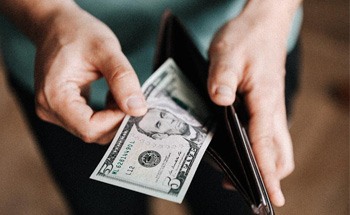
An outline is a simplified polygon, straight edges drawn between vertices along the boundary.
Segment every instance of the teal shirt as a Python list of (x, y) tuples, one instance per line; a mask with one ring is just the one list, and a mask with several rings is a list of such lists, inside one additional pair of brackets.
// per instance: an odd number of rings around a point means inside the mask
[[(123, 0), (105, 0), (101, 1), (89, 0), (77, 0), (76, 2), (84, 9), (108, 25), (117, 36), (122, 46), (123, 50), (136, 72), (142, 84), (152, 72), (152, 65), (158, 30), (161, 16), (165, 9), (170, 9), (181, 20), (192, 35), (203, 56), (207, 57), (207, 51), (211, 40), (215, 32), (226, 22), (230, 19), (238, 15), (244, 6), (245, 0), (233, 0), (229, 1), (217, 0), (180, 0), (176, 1), (168, 0), (135, 0), (131, 1)], [(6, 66), (11, 75), (25, 88), (34, 92), (34, 68), (35, 48), (31, 41), (2, 16), (0, 16), (0, 31), (1, 47)], [(105, 103), (105, 96), (108, 89), (103, 79), (93, 83), (91, 93), (91, 101), (92, 105), (100, 107)], [(300, 29), (302, 18), (302, 11), (300, 8), (296, 13), (291, 31), (288, 40), (288, 49), (289, 51), (294, 47), (297, 40)]]

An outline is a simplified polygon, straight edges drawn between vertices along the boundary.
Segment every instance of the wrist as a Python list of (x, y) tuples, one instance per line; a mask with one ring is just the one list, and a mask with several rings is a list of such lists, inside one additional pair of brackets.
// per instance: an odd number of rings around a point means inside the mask
[(283, 1), (275, 0), (248, 0), (248, 1), (242, 13), (243, 14), (250, 14), (263, 21), (267, 20), (276, 24), (280, 23), (282, 28), (284, 25), (287, 29), (289, 27), (293, 19), (298, 8), (302, 1), (300, 0), (287, 0)]
[[(246, 5), (241, 14), (237, 18), (246, 23), (250, 29), (255, 29), (263, 35), (269, 35), (273, 34), (276, 39), (278, 38), (280, 42), (286, 43), (295, 14), (300, 4), (301, 0), (288, 0), (284, 1), (272, 0), (248, 0)], [(234, 18), (231, 22), (235, 22)]]
[(77, 7), (73, 0), (62, 0), (58, 1), (42, 0), (2, 0), (0, 6), (0, 12), (6, 16), (26, 34), (31, 39), (36, 43), (39, 39), (46, 31), (46, 25), (53, 16), (61, 11), (63, 11), (68, 8)]
[(32, 20), (33, 28), (32, 32), (29, 32), (29, 35), (36, 45), (40, 44), (49, 35), (59, 31), (63, 27), (68, 23), (63, 23), (63, 20), (68, 20), (62, 17), (67, 17), (72, 14), (76, 14), (80, 9), (73, 1), (61, 1), (52, 7), (48, 7), (43, 10), (39, 9), (40, 13)]
[(292, 19), (294, 16), (296, 11), (301, 4), (303, 0), (286, 0), (282, 1), (278, 0), (248, 0), (246, 4), (246, 5), (245, 9), (249, 9), (255, 11), (262, 11), (262, 12), (271, 16), (276, 16), (281, 17), (285, 19)]

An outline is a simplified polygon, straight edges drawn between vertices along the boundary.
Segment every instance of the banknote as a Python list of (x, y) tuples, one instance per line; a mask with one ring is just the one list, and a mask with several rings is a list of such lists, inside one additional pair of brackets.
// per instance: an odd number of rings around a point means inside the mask
[(106, 153), (92, 174), (90, 178), (96, 180), (174, 202), (181, 203), (189, 186), (204, 153), (212, 138), (215, 127), (213, 119), (208, 108), (195, 89), (182, 73), (176, 64), (172, 59), (168, 59), (142, 86), (143, 91), (148, 105), (148, 112), (142, 117), (126, 116), (123, 121)]

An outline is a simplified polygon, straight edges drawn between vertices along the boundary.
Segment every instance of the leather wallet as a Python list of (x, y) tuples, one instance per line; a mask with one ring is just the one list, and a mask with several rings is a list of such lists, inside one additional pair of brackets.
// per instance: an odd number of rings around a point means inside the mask
[(208, 74), (208, 68), (209, 64), (200, 53), (185, 28), (180, 22), (170, 11), (166, 11), (163, 15), (159, 32), (157, 48), (155, 56), (154, 67), (156, 69), (169, 58), (173, 58), (176, 63), (185, 75), (198, 89), (202, 97), (208, 101), (208, 105), (212, 107), (218, 122), (216, 132), (206, 152), (208, 153), (223, 171), (232, 183), (252, 209), (252, 214), (274, 214), (274, 212), (257, 165), (245, 130), (248, 124), (248, 116), (245, 110), (243, 98), (239, 94), (233, 105), (225, 107), (219, 107), (214, 105), (210, 100), (206, 86)]

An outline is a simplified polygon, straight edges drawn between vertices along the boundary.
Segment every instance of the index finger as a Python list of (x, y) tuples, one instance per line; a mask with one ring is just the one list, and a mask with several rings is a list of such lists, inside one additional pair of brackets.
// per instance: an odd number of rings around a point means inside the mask
[[(277, 107), (278, 101), (282, 99), (284, 102), (284, 97), (283, 90), (285, 89), (273, 80), (266, 80), (270, 78), (268, 77), (264, 80), (260, 80), (261, 82), (253, 87), (246, 95), (246, 100), (248, 107), (250, 116), (249, 127), (249, 134), (253, 150), (260, 170), (270, 197), (273, 203), (277, 206), (282, 206), (284, 203), (284, 198), (280, 186), (280, 177), (278, 174), (277, 167), (278, 157), (280, 152), (278, 147), (276, 147), (275, 137), (275, 117), (276, 111), (279, 111)], [(277, 80), (278, 81), (285, 81), (283, 80)]]
[(140, 84), (137, 76), (131, 65), (125, 55), (120, 50), (111, 48), (105, 48), (103, 54), (99, 60), (98, 65), (102, 73), (105, 77), (115, 101), (123, 112), (130, 115), (136, 116), (140, 116), (146, 113), (147, 109), (146, 103), (145, 99), (141, 90)]
[[(68, 95), (61, 97), (59, 104), (56, 108), (56, 115), (59, 120), (64, 127), (71, 132), (80, 138), (85, 142), (90, 143), (94, 142), (99, 143), (106, 143), (110, 141), (115, 133), (117, 128), (120, 124), (125, 114), (118, 109), (106, 109), (99, 111), (94, 111), (91, 107), (87, 105), (85, 98), (81, 97), (79, 93), (77, 93), (78, 89), (72, 92)], [(56, 98), (59, 99), (60, 95)]]

